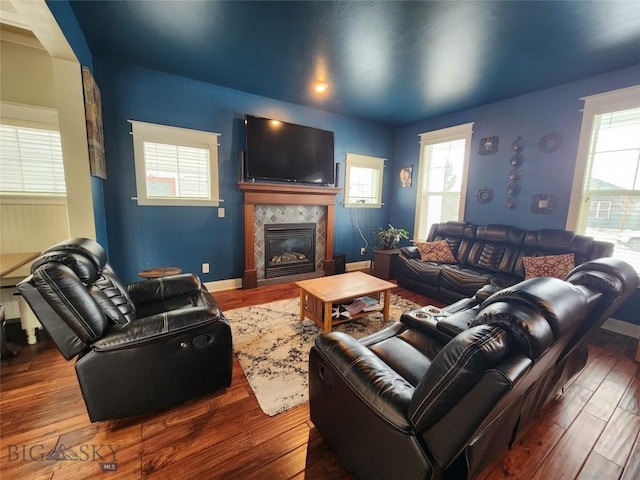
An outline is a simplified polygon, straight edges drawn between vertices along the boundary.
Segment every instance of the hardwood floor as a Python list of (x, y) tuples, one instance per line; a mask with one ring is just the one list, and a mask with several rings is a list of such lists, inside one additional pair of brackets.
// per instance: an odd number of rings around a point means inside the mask
[[(18, 356), (2, 363), (0, 405), (0, 479), (54, 479), (115, 478), (184, 479), (351, 479), (309, 421), (308, 403), (271, 418), (262, 412), (236, 360), (232, 385), (223, 391), (153, 416), (90, 424), (75, 375), (73, 361), (66, 362), (49, 340), (24, 347)], [(483, 472), (481, 479), (640, 479), (640, 367), (633, 360), (635, 340), (602, 331), (590, 344), (589, 364), (558, 401), (549, 406), (503, 460)], [(293, 284), (280, 284), (257, 289), (216, 292), (215, 296), (223, 310), (297, 296), (297, 290)], [(57, 461), (44, 459), (49, 451), (63, 452), (66, 447), (77, 454), (76, 460)], [(395, 293), (423, 305), (432, 303), (429, 299), (397, 287)], [(113, 466), (117, 463), (117, 471), (102, 471)]]

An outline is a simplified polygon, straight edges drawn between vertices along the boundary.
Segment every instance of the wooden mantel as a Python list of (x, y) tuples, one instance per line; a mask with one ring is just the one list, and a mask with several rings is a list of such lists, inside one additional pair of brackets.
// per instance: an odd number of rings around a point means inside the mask
[(238, 182), (237, 186), (243, 193), (244, 217), (244, 260), (245, 264), (243, 276), (243, 289), (257, 288), (257, 270), (255, 264), (255, 247), (254, 243), (255, 227), (255, 205), (318, 205), (327, 207), (325, 253), (323, 267), (325, 275), (332, 275), (335, 270), (335, 263), (333, 257), (334, 229), (335, 225), (335, 197), (342, 189), (335, 187), (327, 187), (290, 184), (279, 184)]

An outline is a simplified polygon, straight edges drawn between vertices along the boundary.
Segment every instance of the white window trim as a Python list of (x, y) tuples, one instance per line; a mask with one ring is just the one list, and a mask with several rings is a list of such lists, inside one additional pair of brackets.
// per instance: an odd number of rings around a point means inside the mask
[(0, 203), (4, 205), (67, 205), (67, 198), (65, 194), (32, 193), (25, 193), (21, 192), (17, 193), (11, 192), (4, 192), (0, 194)]
[(0, 123), (18, 127), (35, 128), (53, 130), (59, 131), (58, 114), (57, 110), (53, 108), (43, 107), (2, 101), (0, 104)]
[[(360, 154), (347, 153), (345, 159), (345, 175), (344, 204), (345, 208), (379, 208), (383, 205), (382, 198), (382, 189), (384, 178), (384, 163), (386, 159), (378, 157), (362, 155)], [(367, 168), (379, 171), (379, 177), (377, 197), (379, 201), (372, 203), (365, 203), (358, 201), (351, 201), (349, 194), (350, 178), (350, 169), (352, 166)]]
[(580, 207), (583, 202), (583, 191), (594, 117), (600, 114), (640, 107), (640, 85), (581, 98), (584, 102), (583, 114), (579, 140), (569, 207), (566, 225), (566, 230), (577, 231), (580, 211)]
[[(137, 193), (137, 204), (145, 206), (151, 205), (160, 206), (212, 206), (217, 207), (223, 201), (219, 197), (218, 146), (219, 133), (201, 131), (129, 120), (132, 126)], [(156, 143), (169, 144), (184, 146), (189, 146), (208, 149), (210, 154), (210, 199), (163, 197), (148, 197), (145, 169), (144, 141)]]
[[(466, 197), (471, 150), (471, 142), (474, 122), (468, 123), (424, 133), (418, 135), (420, 139), (419, 143), (418, 180), (416, 191), (416, 209), (414, 221), (414, 232), (418, 233), (419, 222), (422, 217), (422, 201), (418, 202), (419, 197), (422, 195), (420, 183), (423, 177), (425, 166), (425, 146), (432, 144), (443, 143), (461, 139), (465, 139), (465, 152), (463, 164), (463, 176), (461, 182), (461, 188), (459, 208), (459, 220), (464, 219), (466, 202)], [(425, 239), (415, 239), (412, 241), (419, 241)]]

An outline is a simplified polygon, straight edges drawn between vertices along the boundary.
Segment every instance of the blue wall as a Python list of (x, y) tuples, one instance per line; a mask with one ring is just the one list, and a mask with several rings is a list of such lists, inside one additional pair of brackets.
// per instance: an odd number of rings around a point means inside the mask
[[(464, 220), (479, 224), (493, 223), (513, 225), (528, 229), (551, 228), (565, 229), (582, 117), (582, 97), (634, 85), (640, 83), (640, 65), (592, 77), (546, 90), (424, 121), (398, 129), (396, 133), (395, 148), (395, 166), (414, 165), (414, 181), (416, 176), (419, 157), (418, 134), (470, 122), (474, 122)], [(511, 145), (519, 135), (525, 144), (518, 209), (506, 209), (508, 175), (512, 168), (510, 160), (513, 155)], [(396, 188), (392, 200), (391, 218), (413, 231), (416, 196), (416, 181), (411, 189)], [(535, 214), (530, 211), (531, 197), (537, 194), (554, 194), (557, 198), (557, 208), (554, 214), (547, 215)], [(547, 154), (540, 152), (539, 144), (542, 137), (552, 132), (562, 135), (562, 143), (555, 152)], [(479, 139), (493, 136), (499, 136), (499, 149), (495, 155), (479, 155)], [(483, 187), (492, 187), (495, 195), (492, 202), (483, 205), (476, 201), (476, 192)]]
[[(211, 263), (211, 274), (200, 274), (204, 282), (241, 277), (244, 269), (242, 196), (236, 185), (238, 178), (237, 162), (239, 151), (244, 149), (244, 117), (247, 113), (329, 130), (335, 132), (335, 161), (341, 163), (339, 186), (344, 185), (344, 157), (347, 152), (392, 158), (394, 133), (392, 129), (367, 122), (274, 100), (139, 67), (120, 63), (101, 57), (94, 57), (94, 75), (101, 90), (108, 180), (104, 187), (111, 262), (125, 282), (135, 281), (139, 270), (152, 266), (177, 265), (185, 271), (200, 272), (202, 262)], [(170, 207), (140, 206), (132, 199), (136, 194), (132, 138), (128, 119), (221, 133), (219, 150), (220, 194), (224, 200), (225, 218), (218, 218), (216, 207)], [(352, 210), (341, 207), (344, 195), (340, 194), (337, 199), (335, 252), (346, 253), (348, 262), (365, 259), (359, 252), (363, 243), (352, 221)], [(387, 206), (381, 209), (359, 209), (359, 221), (364, 234), (371, 238), (371, 227), (386, 224), (389, 213)], [(388, 199), (392, 189), (387, 184), (384, 197)]]

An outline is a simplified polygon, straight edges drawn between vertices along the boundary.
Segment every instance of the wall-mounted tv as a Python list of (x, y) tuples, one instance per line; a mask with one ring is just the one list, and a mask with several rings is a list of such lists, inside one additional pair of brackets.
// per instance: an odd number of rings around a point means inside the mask
[(244, 170), (245, 180), (259, 180), (293, 182), (321, 185), (334, 185), (334, 132), (248, 115), (245, 122), (246, 128), (246, 148)]

